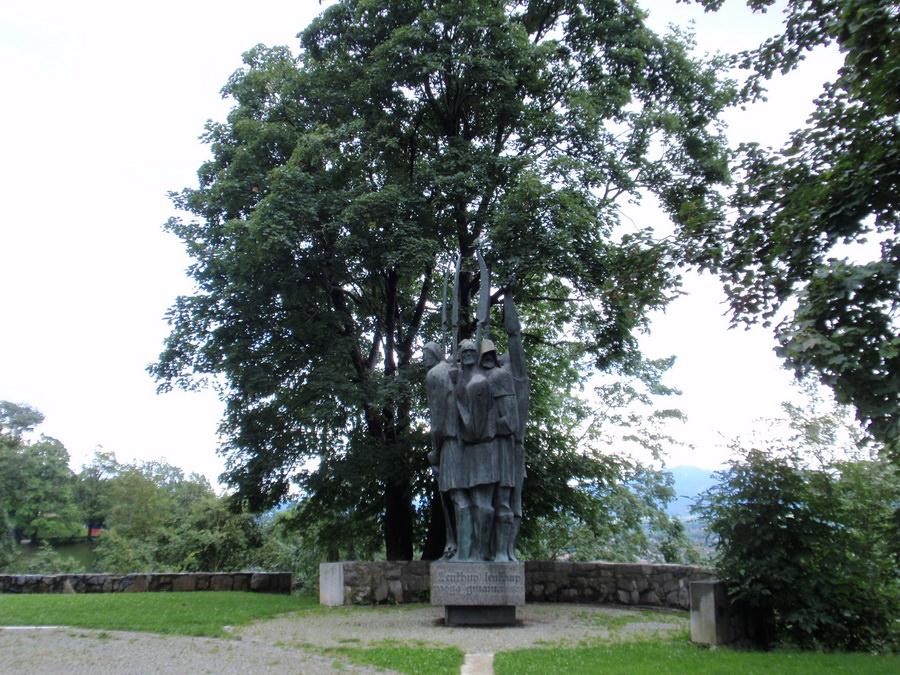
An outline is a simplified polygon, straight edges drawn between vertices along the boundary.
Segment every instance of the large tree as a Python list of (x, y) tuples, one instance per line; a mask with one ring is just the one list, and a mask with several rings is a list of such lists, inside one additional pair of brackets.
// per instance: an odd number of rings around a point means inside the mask
[(33, 408), (0, 400), (0, 511), (4, 512), (5, 518), (0, 518), (0, 522), (7, 521), (19, 535), (36, 539), (76, 536), (82, 529), (79, 512), (73, 497), (75, 478), (69, 467), (69, 453), (58, 440), (43, 436), (34, 442), (27, 437), (44, 419), (43, 414)]
[[(749, 100), (761, 94), (766, 78), (793, 70), (810, 50), (838, 46), (844, 61), (832, 82), (826, 83), (805, 126), (795, 131), (780, 151), (747, 144), (740, 153), (740, 182), (732, 200), (737, 217), (724, 221), (710, 220), (688, 230), (688, 257), (722, 274), (736, 322), (770, 321), (784, 311), (786, 315), (776, 328), (782, 358), (801, 375), (814, 373), (834, 390), (839, 401), (855, 405), (859, 418), (896, 459), (900, 460), (900, 341), (897, 318), (900, 295), (900, 33), (900, 13), (894, 0), (788, 0), (784, 7), (784, 32), (739, 57), (751, 74), (745, 92)], [(764, 12), (775, 0), (747, 0), (748, 6)], [(709, 8), (718, 8), (723, 0), (699, 0)]]
[[(581, 378), (580, 366), (627, 371), (640, 367), (634, 332), (644, 326), (649, 311), (664, 306), (676, 282), (670, 248), (639, 223), (620, 228), (619, 203), (647, 192), (657, 195), (667, 212), (682, 225), (716, 215), (711, 186), (727, 179), (724, 149), (714, 121), (733, 93), (717, 79), (717, 66), (692, 60), (688, 39), (678, 35), (659, 36), (644, 26), (644, 15), (632, 0), (347, 0), (331, 6), (302, 33), (299, 56), (284, 47), (251, 49), (223, 92), (236, 103), (225, 123), (209, 123), (205, 137), (214, 155), (199, 171), (200, 186), (175, 195), (176, 205), (194, 217), (172, 219), (167, 227), (186, 242), (198, 291), (178, 299), (170, 314), (172, 332), (152, 372), (163, 386), (197, 386), (209, 377), (226, 399), (227, 479), (255, 509), (276, 504), (297, 484), (311, 513), (334, 524), (336, 535), (364, 517), (381, 524), (388, 558), (410, 559), (434, 489), (426, 466), (420, 377), (413, 355), (425, 340), (442, 338), (438, 311), (445, 268), (461, 253), (460, 337), (474, 332), (473, 303), (480, 281), (473, 257), (481, 249), (497, 281), (515, 276), (534, 388), (527, 454), (531, 515), (552, 514), (572, 493), (572, 476), (603, 476), (603, 466), (579, 454), (569, 432), (579, 413), (568, 390)], [(431, 550), (440, 539), (440, 508), (436, 510)]]

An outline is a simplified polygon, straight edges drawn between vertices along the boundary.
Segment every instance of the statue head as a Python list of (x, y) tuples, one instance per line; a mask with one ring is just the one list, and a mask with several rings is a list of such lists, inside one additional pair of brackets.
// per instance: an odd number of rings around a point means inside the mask
[(460, 342), (459, 347), (459, 358), (462, 365), (473, 365), (477, 363), (478, 359), (477, 348), (476, 344), (473, 340), (467, 339)]
[(434, 342), (429, 342), (424, 345), (422, 360), (426, 367), (431, 368), (444, 360), (443, 348), (438, 344)]
[(488, 339), (484, 339), (481, 344), (480, 363), (484, 368), (493, 368), (497, 366), (498, 362), (496, 350), (494, 343)]

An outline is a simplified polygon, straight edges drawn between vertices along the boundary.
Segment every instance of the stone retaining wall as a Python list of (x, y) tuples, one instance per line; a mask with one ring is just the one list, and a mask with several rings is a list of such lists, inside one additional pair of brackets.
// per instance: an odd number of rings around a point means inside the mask
[[(690, 582), (715, 578), (715, 572), (712, 568), (681, 565), (553, 562), (525, 562), (526, 602), (603, 603), (667, 607), (686, 610), (690, 608)], [(320, 565), (320, 603), (328, 606), (361, 604), (429, 602), (430, 563), (422, 561), (406, 562), (356, 562), (324, 563)]]
[(320, 603), (329, 606), (360, 604), (377, 604), (388, 602), (399, 604), (422, 602), (429, 602), (430, 594), (430, 562), (424, 561), (390, 562), (378, 561), (357, 561), (353, 562), (320, 563)]
[(69, 574), (47, 575), (0, 575), (0, 593), (101, 593), (134, 592), (199, 591), (249, 591), (288, 594), (292, 591), (292, 573), (230, 572), (226, 573), (157, 573), (135, 574)]
[(714, 568), (683, 565), (630, 563), (603, 563), (531, 562), (526, 564), (526, 588), (527, 600), (531, 602), (561, 602), (576, 603), (580, 602), (667, 607), (686, 610), (690, 608), (690, 582), (712, 579), (716, 576)]

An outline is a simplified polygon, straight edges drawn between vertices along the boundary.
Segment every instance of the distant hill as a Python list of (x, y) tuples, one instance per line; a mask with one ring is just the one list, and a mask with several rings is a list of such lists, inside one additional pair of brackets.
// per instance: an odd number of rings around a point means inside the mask
[(717, 482), (712, 475), (715, 471), (688, 465), (665, 468), (673, 475), (676, 499), (668, 505), (667, 509), (670, 515), (677, 516), (689, 516), (689, 506), (696, 500), (697, 496), (712, 486)]

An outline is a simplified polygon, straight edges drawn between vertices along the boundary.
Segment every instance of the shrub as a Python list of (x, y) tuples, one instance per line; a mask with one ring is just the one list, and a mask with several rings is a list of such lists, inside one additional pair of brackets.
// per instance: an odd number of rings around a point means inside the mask
[(895, 513), (899, 492), (896, 467), (881, 461), (834, 462), (818, 469), (806, 468), (797, 454), (783, 455), (752, 450), (718, 474), (720, 482), (705, 493), (694, 510), (708, 521), (709, 530), (718, 537), (716, 562), (737, 609), (744, 612), (758, 629), (762, 645), (791, 644), (804, 648), (875, 650), (890, 648), (897, 635), (891, 635), (900, 605)]

